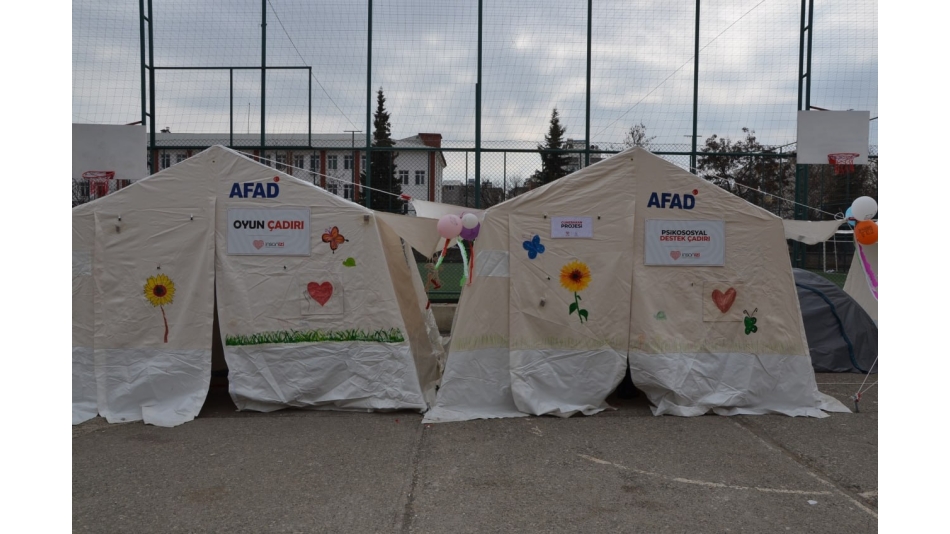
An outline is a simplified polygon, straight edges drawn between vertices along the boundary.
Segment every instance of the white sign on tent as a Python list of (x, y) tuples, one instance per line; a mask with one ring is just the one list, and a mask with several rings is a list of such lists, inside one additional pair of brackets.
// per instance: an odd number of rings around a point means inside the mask
[(551, 222), (551, 238), (593, 238), (593, 217), (552, 217)]
[(310, 208), (228, 208), (228, 236), (227, 247), (229, 255), (260, 255), (309, 256), (311, 252), (310, 233)]
[(688, 221), (647, 219), (645, 223), (645, 265), (698, 266), (723, 266), (725, 257), (725, 241), (724, 220), (696, 220)]

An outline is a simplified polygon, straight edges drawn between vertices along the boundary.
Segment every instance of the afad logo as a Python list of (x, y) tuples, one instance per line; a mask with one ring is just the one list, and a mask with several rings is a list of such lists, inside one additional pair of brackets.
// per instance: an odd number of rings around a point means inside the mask
[(695, 195), (698, 195), (698, 190), (694, 189), (691, 194), (682, 194), (662, 192), (662, 193), (652, 192), (648, 202), (647, 207), (652, 207), (674, 209), (681, 209), (690, 210), (695, 207), (696, 199)]
[(275, 176), (272, 183), (251, 182), (233, 183), (229, 196), (229, 198), (276, 198), (279, 194), (280, 190), (278, 185), (279, 177)]

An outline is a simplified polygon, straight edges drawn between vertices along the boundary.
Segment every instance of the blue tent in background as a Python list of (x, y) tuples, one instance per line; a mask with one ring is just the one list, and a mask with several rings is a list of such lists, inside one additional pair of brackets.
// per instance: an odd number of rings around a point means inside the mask
[(832, 282), (818, 274), (803, 269), (793, 269), (800, 306), (814, 370), (818, 372), (836, 372), (877, 373), (878, 331), (877, 326), (869, 315), (853, 298)]

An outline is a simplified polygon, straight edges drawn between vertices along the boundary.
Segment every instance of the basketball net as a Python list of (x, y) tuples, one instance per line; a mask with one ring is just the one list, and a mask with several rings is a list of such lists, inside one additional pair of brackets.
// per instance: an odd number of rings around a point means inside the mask
[(837, 175), (847, 174), (853, 172), (854, 168), (854, 158), (860, 155), (856, 153), (835, 153), (828, 155), (828, 163), (834, 166), (834, 174)]
[(109, 180), (114, 179), (115, 171), (87, 171), (82, 174), (82, 178), (89, 181), (90, 195), (96, 198), (101, 198), (109, 193)]

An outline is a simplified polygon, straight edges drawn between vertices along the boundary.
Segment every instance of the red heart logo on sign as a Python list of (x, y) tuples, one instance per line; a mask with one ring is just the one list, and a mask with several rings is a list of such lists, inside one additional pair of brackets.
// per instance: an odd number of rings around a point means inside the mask
[(672, 251), (671, 250), (670, 255), (674, 260), (678, 260), (680, 257), (681, 256), (681, 252), (679, 251)]
[(329, 282), (324, 282), (319, 284), (315, 282), (310, 282), (307, 286), (308, 294), (322, 306), (330, 299), (333, 291), (333, 285)]
[(257, 249), (261, 249), (264, 245), (265, 244), (263, 240), (256, 240), (251, 244)]
[(736, 299), (737, 293), (735, 289), (731, 287), (724, 293), (717, 289), (712, 292), (712, 298), (716, 305), (722, 313), (726, 313), (731, 307)]

